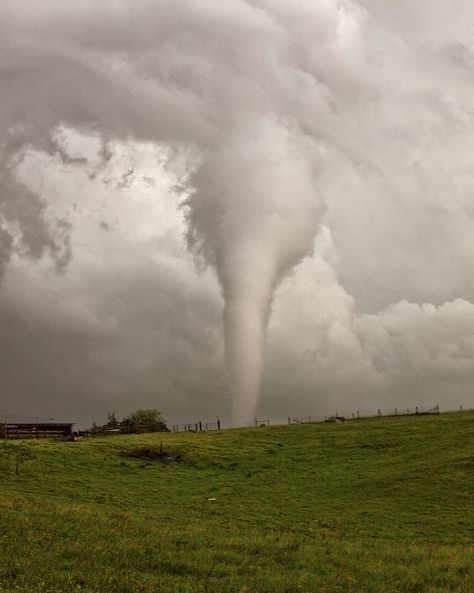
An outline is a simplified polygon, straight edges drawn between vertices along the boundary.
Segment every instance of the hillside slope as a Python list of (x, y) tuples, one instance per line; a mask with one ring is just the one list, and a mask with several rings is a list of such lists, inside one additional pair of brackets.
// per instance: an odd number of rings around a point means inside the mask
[[(343, 425), (323, 424), (232, 430), (208, 433), (159, 434), (116, 437), (72, 443), (38, 441), (23, 445), (16, 474), (17, 443), (0, 443), (0, 593), (57, 593), (76, 590), (88, 593), (223, 592), (381, 593), (438, 592), (468, 593), (474, 589), (474, 412), (457, 414), (350, 421)], [(165, 450), (181, 454), (182, 462), (166, 465), (123, 457), (123, 453), (141, 447), (160, 449), (161, 442)]]

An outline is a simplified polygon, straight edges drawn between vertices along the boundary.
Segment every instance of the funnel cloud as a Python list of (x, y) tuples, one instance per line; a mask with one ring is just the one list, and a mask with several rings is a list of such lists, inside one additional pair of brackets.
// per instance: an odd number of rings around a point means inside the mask
[(242, 121), (235, 132), (228, 135), (215, 154), (208, 156), (195, 177), (196, 191), (188, 200), (191, 244), (198, 247), (205, 258), (215, 266), (225, 302), (224, 309), (225, 350), (235, 421), (250, 420), (255, 415), (263, 368), (264, 346), (273, 293), (285, 274), (306, 255), (310, 253), (318, 226), (321, 206), (313, 181), (314, 164), (310, 145), (298, 130), (290, 130), (281, 123), (260, 117), (248, 124)]

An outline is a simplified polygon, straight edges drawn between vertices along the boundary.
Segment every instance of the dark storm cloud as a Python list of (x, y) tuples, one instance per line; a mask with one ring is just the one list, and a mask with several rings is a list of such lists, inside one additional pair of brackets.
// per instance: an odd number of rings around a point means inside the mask
[[(467, 0), (457, 0), (455, 9), (417, 0), (413, 2), (244, 0), (190, 2), (186, 1), (44, 2), (34, 9), (24, 0), (5, 0), (0, 8), (0, 272), (3, 276), (1, 349), (4, 355), (4, 407), (22, 412), (41, 404), (90, 418), (90, 410), (157, 403), (176, 418), (221, 407), (229, 414), (222, 364), (224, 334), (237, 418), (251, 417), (257, 408), (281, 415), (339, 406), (378, 407), (416, 398), (454, 405), (457, 400), (472, 401), (471, 327), (473, 292), (472, 194), (474, 187), (472, 87), (474, 9)], [(196, 276), (182, 239), (185, 232), (194, 251), (216, 270), (225, 302), (225, 330), (221, 327), (219, 290), (208, 274)], [(270, 319), (262, 404), (256, 405), (264, 358), (265, 330)], [(166, 155), (156, 164), (142, 143), (166, 147)], [(185, 201), (188, 229), (171, 212)], [(62, 275), (51, 273), (50, 259)]]

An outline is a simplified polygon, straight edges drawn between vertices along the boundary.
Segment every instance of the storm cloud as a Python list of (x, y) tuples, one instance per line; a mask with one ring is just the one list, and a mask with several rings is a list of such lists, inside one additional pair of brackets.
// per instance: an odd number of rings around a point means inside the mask
[(473, 38), (474, 8), (465, 0), (447, 9), (419, 0), (414, 2), (239, 0), (192, 2), (186, 1), (44, 2), (34, 12), (24, 0), (5, 1), (0, 8), (0, 220), (1, 414), (62, 415), (87, 423), (113, 409), (122, 414), (137, 406), (160, 407), (172, 421), (219, 415), (228, 421), (249, 422), (254, 415), (286, 416), (393, 407), (472, 405), (474, 327), (472, 201), (474, 186)]

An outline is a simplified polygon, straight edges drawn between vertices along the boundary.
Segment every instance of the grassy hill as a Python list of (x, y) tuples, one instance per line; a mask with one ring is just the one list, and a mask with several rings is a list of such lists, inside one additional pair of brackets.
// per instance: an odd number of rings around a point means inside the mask
[[(211, 433), (133, 435), (72, 443), (37, 441), (16, 450), (20, 443), (0, 443), (0, 593), (154, 593), (158, 592), (313, 593), (470, 593), (474, 587), (474, 412), (454, 414), (352, 421), (342, 425), (326, 424), (231, 430)], [(141, 446), (159, 448), (162, 441), (164, 450), (181, 453), (181, 463), (165, 465), (124, 457), (120, 454)], [(16, 469), (16, 453), (24, 457)]]

